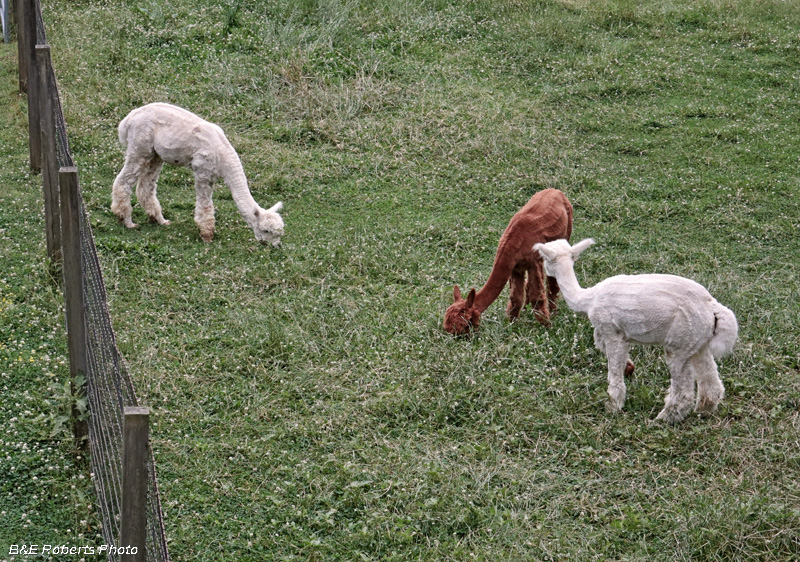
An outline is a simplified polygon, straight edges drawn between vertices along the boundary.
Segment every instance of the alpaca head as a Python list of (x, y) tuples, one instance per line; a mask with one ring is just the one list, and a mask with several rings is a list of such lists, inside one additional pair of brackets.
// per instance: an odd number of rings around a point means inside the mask
[(263, 244), (270, 244), (274, 247), (280, 246), (282, 237), (284, 233), (284, 223), (282, 218), (278, 213), (282, 208), (282, 202), (280, 202), (269, 209), (264, 209), (257, 207), (253, 212), (254, 219), (251, 224), (253, 228), (256, 239)]
[(456, 335), (463, 335), (477, 330), (479, 326), (481, 313), (473, 307), (476, 293), (475, 288), (471, 289), (466, 299), (462, 299), (459, 287), (456, 285), (454, 288), (454, 302), (446, 311), (443, 324), (444, 329), (449, 333)]
[(534, 244), (533, 250), (537, 252), (542, 256), (546, 273), (550, 276), (555, 276), (557, 266), (572, 268), (575, 260), (585, 249), (594, 244), (594, 239), (585, 239), (572, 246), (565, 239), (560, 239), (551, 242)]

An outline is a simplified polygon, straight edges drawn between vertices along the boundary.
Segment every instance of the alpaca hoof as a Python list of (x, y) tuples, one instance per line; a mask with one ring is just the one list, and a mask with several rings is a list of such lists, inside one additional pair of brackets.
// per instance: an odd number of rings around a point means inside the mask
[(199, 233), (202, 240), (207, 243), (213, 239), (214, 233), (213, 228), (201, 227), (199, 229)]
[(611, 413), (618, 413), (622, 411), (626, 398), (626, 388), (624, 383), (620, 383), (610, 384), (607, 390), (608, 399), (606, 406), (607, 411)]
[(632, 377), (635, 369), (633, 362), (629, 361), (627, 361), (624, 374), (625, 377), (628, 378)]
[(506, 315), (510, 322), (513, 322), (519, 318), (521, 310), (521, 307), (509, 303), (506, 308)]
[(707, 398), (703, 398), (698, 401), (694, 411), (700, 415), (709, 415), (716, 411), (719, 403)]
[(661, 411), (656, 418), (657, 421), (659, 421), (674, 425), (679, 423), (683, 421), (686, 416), (686, 413), (681, 411), (674, 407), (668, 406)]
[(138, 226), (137, 224), (133, 223), (131, 217), (115, 213), (114, 213), (118, 220), (120, 224), (127, 228), (137, 228)]
[(549, 309), (540, 302), (534, 305), (533, 310), (534, 316), (537, 321), (545, 327), (549, 327), (551, 325)]
[(160, 225), (167, 226), (171, 224), (171, 221), (167, 220), (162, 217), (161, 218), (152, 216), (149, 217), (149, 222), (152, 223), (156, 223)]

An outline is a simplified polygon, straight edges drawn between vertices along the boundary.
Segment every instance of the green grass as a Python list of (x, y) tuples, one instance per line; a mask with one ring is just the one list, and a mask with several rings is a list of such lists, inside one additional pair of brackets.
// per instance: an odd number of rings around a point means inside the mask
[[(273, 2), (184, 0), (82, 2), (57, 0), (44, 9), (75, 159), (105, 273), (116, 334), (142, 401), (154, 410), (152, 433), (172, 560), (792, 560), (800, 558), (800, 366), (798, 264), (800, 117), (800, 9), (782, 0), (456, 2), (395, 0)], [(669, 376), (658, 349), (634, 349), (637, 371), (622, 415), (605, 412), (605, 368), (587, 320), (563, 308), (548, 331), (528, 316), (509, 326), (500, 301), (486, 311), (478, 337), (454, 340), (439, 328), (456, 282), (464, 289), (486, 281), (500, 235), (514, 211), (545, 186), (563, 189), (575, 206), (574, 241), (591, 236), (599, 242), (578, 261), (578, 278), (585, 287), (617, 273), (664, 272), (695, 278), (738, 315), (741, 338), (734, 353), (719, 363), (728, 394), (717, 414), (671, 427), (652, 422), (662, 405)], [(3, 63), (8, 110), (3, 117), (4, 191), (0, 195), (1, 297), (15, 303), (0, 312), (18, 326), (42, 317), (29, 340), (2, 324), (3, 385), (39, 403), (11, 442), (58, 449), (59, 459), (48, 486), (58, 498), (84, 473), (71, 459), (58, 418), (66, 372), (58, 296), (47, 284), (38, 180), (26, 173), (24, 102), (14, 94), (14, 49), (5, 47)], [(135, 207), (136, 231), (124, 230), (109, 211), (111, 184), (123, 161), (115, 127), (130, 109), (151, 101), (175, 102), (223, 126), (241, 156), (254, 196), (263, 206), (283, 199), (287, 233), (280, 251), (257, 245), (224, 187), (217, 192), (217, 235), (204, 245), (193, 222), (193, 182), (187, 170), (165, 169), (158, 188), (170, 227), (156, 227)], [(25, 507), (31, 524), (6, 523), (13, 541), (96, 539), (96, 520), (77, 499)], [(0, 499), (0, 509), (16, 514), (35, 489), (17, 477)], [(11, 355), (27, 357), (42, 341), (51, 359), (19, 372)], [(5, 399), (1, 419), (25, 419), (21, 399)], [(14, 447), (0, 463), (20, 463), (25, 453)]]
[(10, 555), (11, 545), (74, 544), (93, 545), (97, 538), (97, 519), (87, 459), (76, 455), (72, 446), (69, 415), (71, 405), (66, 340), (63, 325), (62, 297), (52, 280), (45, 262), (45, 240), (39, 180), (28, 172), (27, 121), (25, 101), (19, 94), (15, 67), (16, 49), (15, 45), (0, 45), (3, 109), (0, 113), (0, 150), (4, 163), (0, 172), (0, 301), (0, 489), (0, 560), (21, 559)]

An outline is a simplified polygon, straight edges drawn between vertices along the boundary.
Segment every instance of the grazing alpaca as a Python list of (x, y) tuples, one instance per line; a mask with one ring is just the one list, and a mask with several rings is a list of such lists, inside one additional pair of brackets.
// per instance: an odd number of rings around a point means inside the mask
[(557, 279), (566, 302), (570, 309), (587, 315), (594, 328), (595, 346), (606, 354), (608, 361), (608, 393), (610, 397), (609, 410), (619, 412), (625, 402), (626, 390), (623, 373), (629, 361), (628, 352), (630, 343), (660, 345), (665, 349), (667, 362), (671, 375), (671, 383), (664, 407), (656, 419), (671, 423), (681, 422), (692, 408), (695, 380), (697, 384), (697, 397), (694, 409), (698, 414), (714, 412), (724, 395), (724, 387), (719, 377), (715, 360), (731, 352), (737, 339), (738, 325), (734, 313), (716, 301), (703, 286), (686, 278), (661, 274), (619, 275), (605, 279), (593, 287), (584, 289), (579, 286), (573, 267), (574, 261), (584, 250), (595, 242), (587, 238), (571, 247), (565, 239), (533, 246), (543, 256), (546, 271)]
[(215, 221), (212, 198), (213, 182), (223, 179), (230, 189), (235, 203), (241, 215), (254, 232), (256, 239), (261, 243), (279, 246), (284, 230), (284, 223), (278, 212), (283, 207), (280, 202), (269, 209), (262, 209), (251, 196), (239, 157), (221, 128), (184, 109), (164, 103), (153, 103), (131, 111), (119, 124), (119, 140), (126, 150), (124, 166), (113, 184), (111, 209), (129, 229), (137, 226), (132, 221), (131, 191), (135, 183), (137, 199), (152, 221), (164, 225), (171, 223), (163, 218), (161, 206), (156, 196), (156, 183), (164, 162), (188, 167), (194, 171), (196, 194), (195, 220), (203, 240), (208, 243), (213, 238)]
[(542, 258), (532, 248), (533, 243), (550, 241), (571, 236), (573, 213), (572, 206), (564, 193), (555, 189), (547, 189), (535, 194), (512, 218), (501, 237), (491, 273), (485, 285), (476, 293), (474, 288), (470, 290), (467, 299), (463, 299), (458, 285), (454, 289), (454, 302), (445, 313), (443, 327), (449, 333), (459, 335), (478, 329), (481, 315), (499, 296), (507, 281), (510, 286), (509, 301), (507, 307), (507, 316), (512, 320), (518, 317), (525, 305), (531, 303), (539, 321), (548, 326), (550, 317), (555, 311), (559, 288), (555, 278), (547, 278), (547, 292), (544, 291)]

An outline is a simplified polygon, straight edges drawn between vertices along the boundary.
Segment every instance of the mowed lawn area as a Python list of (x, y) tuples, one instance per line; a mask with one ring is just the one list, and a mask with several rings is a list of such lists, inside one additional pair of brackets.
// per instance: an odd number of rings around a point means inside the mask
[[(790, 561), (800, 559), (800, 8), (792, 0), (41, 0), (73, 155), (102, 264), (117, 338), (142, 403), (153, 409), (151, 431), (172, 561), (639, 561)], [(15, 44), (0, 46), (4, 105), (0, 115), (0, 365), (0, 497), (0, 561), (11, 560), (9, 544), (102, 544), (88, 465), (70, 449), (68, 372), (61, 296), (47, 274), (40, 178), (28, 172), (26, 100), (17, 91)], [(590, 236), (598, 242), (576, 262), (576, 277), (585, 288), (618, 273), (668, 273), (695, 279), (738, 316), (740, 332), (734, 352), (717, 363), (727, 392), (718, 412), (673, 426), (655, 422), (670, 380), (660, 348), (632, 349), (636, 370), (621, 414), (606, 411), (606, 364), (588, 320), (569, 311), (563, 300), (550, 328), (539, 325), (528, 308), (513, 325), (505, 317), (507, 289), (485, 313), (475, 338), (453, 338), (441, 326), (455, 286), (480, 288), (489, 276), (500, 236), (512, 215), (538, 190), (560, 188), (574, 205), (573, 243)], [(116, 125), (134, 108), (156, 100), (180, 105), (221, 126), (240, 155), (254, 198), (265, 209), (282, 200), (286, 232), (280, 249), (258, 244), (223, 184), (215, 192), (216, 236), (203, 244), (194, 221), (194, 179), (187, 169), (165, 167), (157, 189), (169, 226), (150, 224), (140, 205), (133, 206), (138, 229), (125, 229), (110, 211), (111, 186), (124, 161)]]

